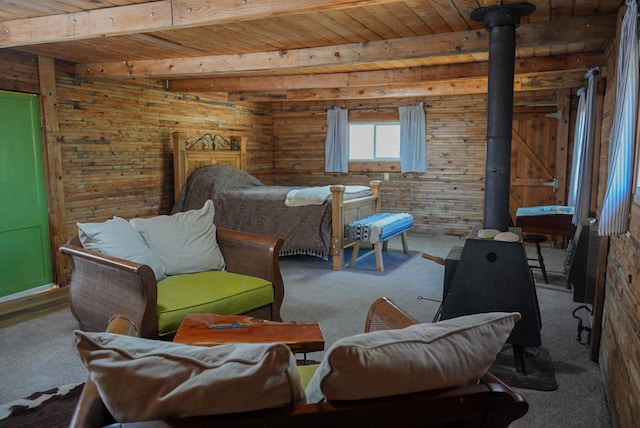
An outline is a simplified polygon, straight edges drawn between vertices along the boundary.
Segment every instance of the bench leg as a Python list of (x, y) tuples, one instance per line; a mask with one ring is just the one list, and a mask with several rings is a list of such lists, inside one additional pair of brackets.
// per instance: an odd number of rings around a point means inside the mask
[[(383, 268), (383, 263), (381, 247), (380, 243), (373, 244), (375, 254), (376, 262), (376, 267), (378, 272), (383, 272), (384, 266)], [(354, 268), (358, 255), (361, 244), (361, 240), (357, 239), (355, 243), (351, 258), (349, 265), (349, 268)]]
[(406, 232), (402, 232), (401, 237), (403, 250), (404, 254), (408, 254), (408, 248)]
[(382, 273), (384, 269), (383, 262), (381, 247), (380, 243), (375, 243), (373, 244), (375, 252), (376, 262), (377, 271)]
[(357, 239), (352, 254), (351, 259), (349, 264), (349, 268), (353, 268), (355, 265), (360, 247), (361, 243), (361, 239)]

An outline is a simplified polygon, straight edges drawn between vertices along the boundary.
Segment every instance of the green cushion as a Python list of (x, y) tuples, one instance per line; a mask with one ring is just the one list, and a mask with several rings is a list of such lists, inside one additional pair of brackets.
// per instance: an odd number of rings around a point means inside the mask
[(190, 274), (185, 274), (169, 276), (158, 283), (157, 313), (158, 319), (158, 331), (161, 336), (175, 333), (186, 316), (191, 313), (214, 313), (224, 315), (241, 314), (275, 302), (274, 297), (272, 283), (261, 278), (221, 271), (207, 271)]
[(296, 366), (301, 380), (302, 387), (306, 389), (306, 388), (319, 366), (319, 364), (310, 364), (306, 365), (302, 365)]

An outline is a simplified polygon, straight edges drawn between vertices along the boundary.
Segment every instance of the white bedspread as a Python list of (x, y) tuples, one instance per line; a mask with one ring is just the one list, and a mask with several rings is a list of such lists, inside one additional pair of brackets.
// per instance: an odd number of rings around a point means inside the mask
[[(285, 205), (290, 207), (312, 205), (319, 205), (325, 202), (331, 195), (331, 185), (326, 186), (322, 186), (306, 188), (294, 189), (288, 192), (285, 201)], [(357, 193), (369, 189), (367, 186), (345, 186), (345, 193)]]

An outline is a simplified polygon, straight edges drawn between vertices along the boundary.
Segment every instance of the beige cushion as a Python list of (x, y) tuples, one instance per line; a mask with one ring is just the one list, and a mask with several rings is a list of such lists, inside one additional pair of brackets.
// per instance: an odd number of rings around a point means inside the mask
[(477, 231), (478, 238), (483, 239), (492, 239), (497, 235), (501, 233), (499, 230), (495, 229), (481, 229)]
[(296, 367), (295, 358), (287, 346), (281, 343), (259, 344), (235, 344), (210, 347), (192, 346), (107, 333), (90, 333), (75, 331), (76, 343), (81, 359), (89, 371), (91, 380), (96, 384), (102, 400), (117, 421), (124, 422), (251, 411), (268, 408), (305, 403), (304, 393)]
[(520, 241), (520, 237), (521, 236), (516, 233), (512, 232), (501, 232), (494, 237), (494, 240), (498, 241), (509, 242), (518, 242)]
[(336, 341), (327, 351), (316, 372), (306, 388), (307, 402), (318, 402), (324, 400), (348, 400), (372, 398), (473, 384), (486, 372), (508, 337), (515, 322), (521, 318), (519, 313), (488, 313), (465, 316), (436, 323), (417, 324), (404, 329), (379, 331), (361, 334)]
[(113, 219), (100, 223), (77, 223), (79, 234), (79, 238), (84, 248), (91, 250), (100, 252), (107, 255), (120, 258), (142, 264), (146, 264), (153, 270), (157, 280), (161, 280), (166, 277), (166, 273), (164, 265), (146, 243), (137, 229), (136, 229), (126, 220), (115, 216)]
[(177, 213), (170, 216), (164, 215), (148, 218), (135, 218), (130, 220), (131, 224), (140, 231), (141, 235), (160, 260), (165, 267), (167, 275), (173, 275), (206, 271), (211, 270), (223, 270), (225, 266), (224, 259), (217, 242), (216, 233), (216, 228), (213, 221), (215, 212), (212, 200), (207, 200), (204, 206), (200, 209)]

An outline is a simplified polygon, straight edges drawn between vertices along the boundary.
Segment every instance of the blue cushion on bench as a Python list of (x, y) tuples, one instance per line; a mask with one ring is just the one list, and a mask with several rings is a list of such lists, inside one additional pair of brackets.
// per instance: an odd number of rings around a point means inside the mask
[(406, 213), (378, 213), (371, 216), (351, 222), (348, 226), (348, 234), (350, 239), (358, 239), (373, 242), (382, 242), (392, 237), (409, 229), (413, 226), (413, 215)]

